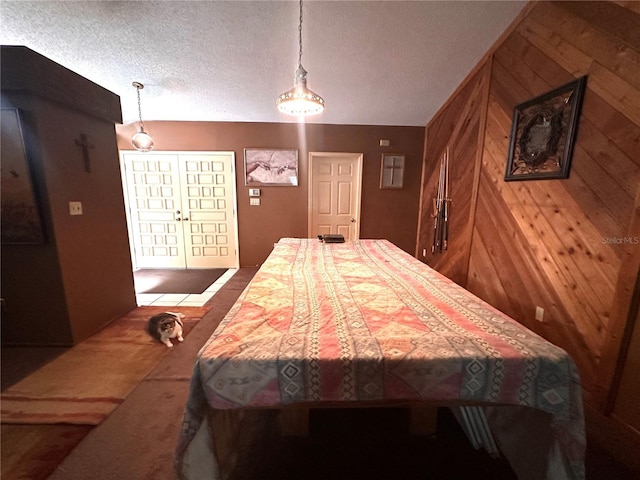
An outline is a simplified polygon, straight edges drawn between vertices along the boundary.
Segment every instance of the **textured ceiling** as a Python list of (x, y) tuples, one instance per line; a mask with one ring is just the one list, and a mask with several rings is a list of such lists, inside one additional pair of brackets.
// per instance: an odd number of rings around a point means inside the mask
[[(4, 45), (24, 45), (121, 96), (124, 123), (137, 120), (137, 99), (133, 81), (143, 82), (142, 109), (143, 120), (279, 122), (292, 121), (276, 111), (275, 97), (292, 87), (298, 52), (299, 3), (290, 1), (43, 1), (33, 2), (1, 0), (0, 5), (0, 42)], [(305, 1), (303, 9), (303, 65), (309, 73), (308, 86), (326, 99), (326, 112), (307, 120), (314, 123), (424, 126), (525, 5), (524, 1)]]

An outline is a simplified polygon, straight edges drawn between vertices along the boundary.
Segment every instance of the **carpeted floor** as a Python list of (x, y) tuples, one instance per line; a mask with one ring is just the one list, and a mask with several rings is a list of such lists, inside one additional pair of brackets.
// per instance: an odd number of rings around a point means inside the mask
[(220, 267), (216, 269), (143, 269), (134, 271), (134, 280), (136, 293), (174, 293), (201, 294), (228, 270)]
[[(87, 480), (174, 480), (173, 459), (193, 365), (197, 353), (255, 273), (255, 269), (240, 269), (210, 302), (211, 309), (193, 328), (183, 343), (173, 348), (98, 427), (71, 425), (9, 425), (2, 428), (2, 480)], [(261, 440), (238, 452), (238, 466), (229, 480), (342, 480), (365, 479), (432, 480), (513, 479), (513, 473), (503, 460), (490, 458), (484, 451), (473, 450), (447, 409), (439, 410), (437, 436), (431, 437), (410, 435), (407, 431), (407, 412), (401, 409), (360, 409), (354, 410), (313, 410), (310, 419), (310, 435), (305, 438), (280, 436), (273, 412), (267, 412)], [(630, 480), (637, 477), (612, 461), (604, 452), (590, 445), (587, 454), (587, 480)]]
[[(161, 357), (152, 369), (99, 426), (60, 424), (61, 425), (13, 424), (2, 425), (2, 456), (0, 477), (4, 480), (43, 480), (50, 477), (68, 480), (72, 478), (85, 479), (173, 479), (172, 459), (188, 391), (188, 383), (197, 353), (255, 273), (255, 269), (249, 268), (237, 272), (206, 305), (207, 312), (190, 330), (184, 341), (171, 349), (159, 344), (150, 344)], [(33, 361), (26, 361), (26, 352), (21, 352), (15, 365), (16, 369), (25, 368), (25, 374), (31, 373), (35, 366), (42, 366), (35, 374), (47, 367), (41, 365), (48, 355), (58, 358), (74, 348), (59, 352), (40, 354), (34, 348)], [(11, 370), (11, 356), (3, 353), (3, 372)], [(149, 309), (163, 310), (168, 307), (144, 307), (145, 311), (139, 318), (148, 318)], [(103, 367), (109, 368), (108, 360)], [(14, 373), (14, 382), (19, 374)], [(134, 364), (136, 359), (128, 359)], [(10, 385), (2, 394), (10, 390)]]
[[(168, 354), (169, 348), (154, 340), (146, 331), (147, 322), (151, 316), (164, 311), (165, 307), (138, 307), (122, 317), (114, 321), (93, 336), (69, 349), (50, 362), (2, 392), (1, 420), (3, 424), (69, 424), (96, 425), (106, 418), (160, 361)], [(185, 339), (194, 326), (208, 311), (208, 307), (182, 307), (178, 310), (185, 315), (183, 335)]]
[(0, 477), (4, 480), (45, 480), (57, 466), (86, 436), (95, 427), (91, 425), (15, 425), (2, 425), (0, 433), (2, 440), (2, 457)]

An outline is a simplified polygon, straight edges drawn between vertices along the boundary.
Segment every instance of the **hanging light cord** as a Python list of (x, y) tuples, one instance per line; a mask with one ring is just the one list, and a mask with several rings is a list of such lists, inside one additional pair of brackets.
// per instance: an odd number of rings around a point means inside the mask
[(295, 73), (294, 87), (279, 96), (276, 102), (277, 108), (283, 113), (294, 116), (301, 117), (321, 113), (324, 109), (325, 103), (323, 98), (319, 95), (307, 88), (307, 73), (302, 65), (302, 56), (303, 52), (302, 39), (303, 17), (303, 1), (299, 0), (299, 18), (298, 37), (299, 47), (298, 66)]
[(303, 11), (302, 0), (300, 0), (300, 4), (299, 25), (299, 68), (302, 68), (301, 57), (302, 59), (302, 29), (303, 15)]
[(139, 113), (139, 124), (141, 129), (143, 130), (143, 125), (141, 111), (140, 89), (140, 87), (138, 86), (136, 86), (137, 92), (138, 109)]

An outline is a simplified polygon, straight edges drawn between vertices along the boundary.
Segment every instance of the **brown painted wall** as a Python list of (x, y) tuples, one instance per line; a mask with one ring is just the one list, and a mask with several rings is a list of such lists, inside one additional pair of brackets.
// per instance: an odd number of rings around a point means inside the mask
[[(452, 138), (456, 150), (480, 146), (481, 162), (469, 155), (463, 168), (452, 171), (452, 181), (464, 184), (464, 190), (477, 191), (476, 203), (466, 204), (467, 196), (454, 193), (452, 215), (472, 215), (472, 230), (459, 229), (451, 244), (471, 245), (467, 265), (460, 261), (461, 252), (453, 251), (426, 260), (482, 298), (570, 353), (578, 365), (589, 411), (608, 416), (607, 403), (622, 424), (635, 416), (619, 410), (632, 399), (615, 398), (614, 372), (624, 371), (624, 378), (639, 378), (638, 364), (626, 363), (620, 345), (638, 317), (630, 308), (640, 262), (640, 37), (640, 9), (636, 3), (602, 2), (551, 2), (532, 3), (477, 70), (427, 127), (427, 145), (421, 219), (426, 219), (434, 189), (433, 162), (442, 147), (440, 138)], [(569, 179), (504, 182), (504, 178), (514, 106), (584, 75), (589, 76), (575, 146)], [(480, 138), (455, 136), (450, 132), (462, 125), (483, 125)], [(640, 425), (623, 424), (614, 431), (625, 433), (639, 445)], [(601, 418), (587, 426), (605, 432), (617, 423)], [(482, 93), (478, 83), (490, 68), (489, 92)], [(431, 244), (429, 232), (422, 224), (419, 246)], [(536, 305), (545, 309), (544, 322), (534, 320)], [(636, 359), (637, 338), (626, 358)], [(480, 95), (485, 109), (471, 107)], [(478, 174), (473, 180), (462, 172), (475, 170)], [(640, 469), (640, 464), (627, 455), (625, 459)], [(618, 453), (630, 450), (613, 447)]]
[[(2, 245), (2, 296), (7, 303), (2, 315), (2, 344), (48, 344), (69, 345), (87, 338), (109, 322), (136, 307), (114, 123), (120, 119), (119, 99), (115, 95), (30, 50), (3, 47), (2, 84), (2, 108), (19, 108), (23, 115), (25, 140), (37, 198), (44, 220), (46, 243), (42, 245)], [(82, 150), (74, 143), (84, 132), (93, 146), (90, 151), (91, 171), (85, 171)], [(69, 214), (68, 201), (82, 201), (84, 214), (76, 217)], [(24, 82), (24, 71), (41, 73), (40, 83)], [(84, 109), (83, 99), (96, 99), (88, 109)], [(99, 113), (94, 110), (95, 105), (110, 105)], [(62, 96), (51, 100), (50, 91), (61, 92)]]
[[(363, 126), (267, 123), (183, 122), (148, 122), (144, 128), (154, 137), (156, 151), (234, 151), (236, 160), (240, 265), (245, 266), (260, 265), (267, 257), (276, 241), (284, 237), (307, 237), (308, 152), (352, 152), (364, 154), (360, 238), (386, 238), (413, 255), (415, 248), (424, 129), (420, 127)], [(299, 151), (299, 187), (261, 187), (261, 206), (249, 206), (248, 188), (244, 184), (244, 148), (293, 148)], [(401, 153), (407, 156), (404, 188), (397, 190), (379, 189), (381, 155), (385, 152)], [(119, 150), (131, 150), (130, 136), (137, 130), (135, 123), (116, 127)], [(379, 139), (390, 139), (390, 147), (379, 147)]]

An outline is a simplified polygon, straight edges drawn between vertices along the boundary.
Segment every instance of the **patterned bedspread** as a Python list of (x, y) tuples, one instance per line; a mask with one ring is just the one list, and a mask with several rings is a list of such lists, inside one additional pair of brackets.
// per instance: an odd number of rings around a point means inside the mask
[(179, 473), (188, 448), (194, 448), (208, 408), (215, 410), (304, 404), (319, 405), (323, 402), (430, 401), (525, 406), (548, 412), (555, 443), (549, 461), (563, 464), (549, 466), (547, 471), (560, 471), (556, 478), (584, 478), (583, 462), (585, 442), (581, 392), (577, 371), (571, 358), (564, 352), (385, 240), (362, 240), (340, 244), (325, 244), (313, 239), (282, 239), (202, 350), (196, 364), (176, 459)]

